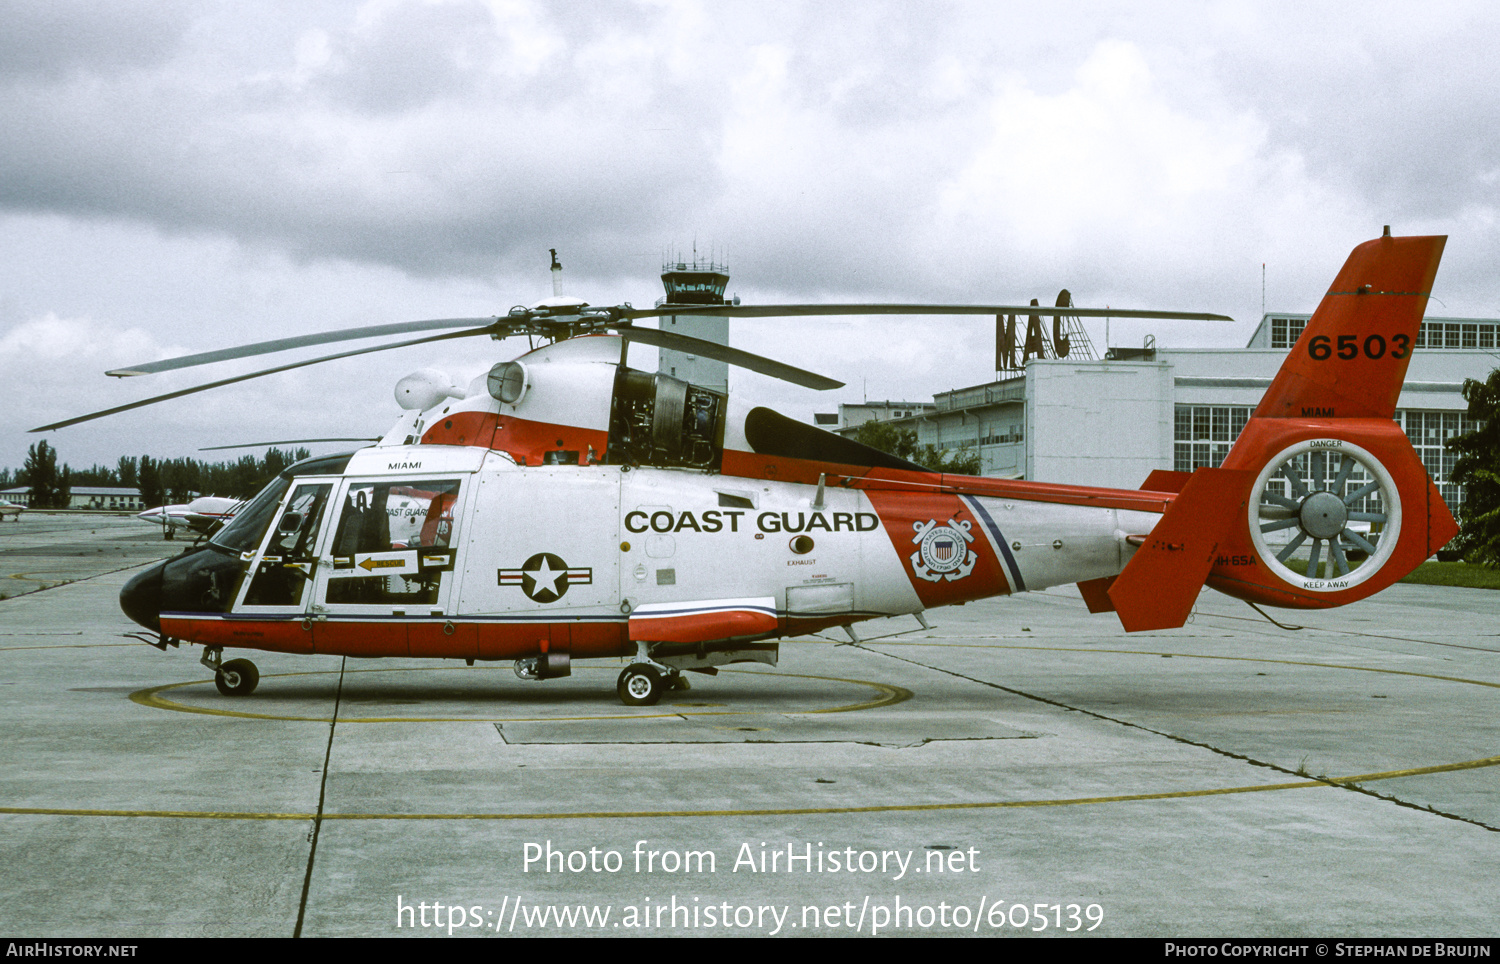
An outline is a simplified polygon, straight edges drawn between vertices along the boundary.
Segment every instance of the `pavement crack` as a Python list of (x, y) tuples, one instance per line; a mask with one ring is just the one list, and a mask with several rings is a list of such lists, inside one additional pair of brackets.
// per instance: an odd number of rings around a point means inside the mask
[(347, 657), (341, 659), (340, 674), (335, 696), (320, 783), (318, 804), (310, 837), (310, 847), (293, 938), (300, 938), (302, 934), (319, 837), (324, 814), (329, 767), (339, 711)]
[(1017, 689), (891, 653), (884, 652), (859, 644), (852, 644), (862, 650), (989, 687), (1039, 703), (1152, 734), (1181, 744), (1207, 750), (1218, 755), (1278, 773), (1318, 782), (1330, 787), (1362, 794), (1406, 808), (1469, 824), (1491, 832), (1500, 832), (1500, 828), (1470, 817), (1406, 801), (1395, 796), (1374, 791), (1358, 784), (1324, 776), (1316, 776), (1199, 741)]

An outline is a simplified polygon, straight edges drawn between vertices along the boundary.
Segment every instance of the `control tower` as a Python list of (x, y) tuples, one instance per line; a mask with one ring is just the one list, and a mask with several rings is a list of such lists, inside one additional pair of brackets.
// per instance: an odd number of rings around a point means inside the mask
[[(661, 275), (666, 295), (655, 303), (657, 307), (682, 305), (683, 313), (661, 316), (659, 322), (661, 329), (728, 346), (729, 322), (727, 318), (691, 314), (693, 306), (727, 304), (724, 294), (729, 278), (726, 264), (712, 260), (699, 260), (695, 253), (692, 261), (679, 260), (664, 262)], [(724, 362), (664, 348), (659, 350), (659, 372), (717, 392), (728, 393), (728, 365)]]

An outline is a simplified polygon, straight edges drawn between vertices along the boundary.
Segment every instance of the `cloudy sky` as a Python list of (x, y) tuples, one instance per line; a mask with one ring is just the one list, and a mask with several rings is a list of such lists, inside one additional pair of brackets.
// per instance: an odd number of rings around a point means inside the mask
[[(1500, 14), (1490, 3), (1196, 3), (1164, 4), (382, 0), (341, 3), (0, 0), (0, 387), (11, 427), (0, 434), (0, 466), (20, 467), (36, 425), (275, 363), (284, 356), (119, 382), (101, 373), (128, 363), (310, 331), (419, 318), (489, 315), (551, 295), (547, 249), (559, 248), (570, 292), (597, 304), (653, 302), (664, 251), (727, 256), (734, 290), (747, 302), (859, 300), (1048, 301), (1067, 286), (1081, 305), (1220, 311), (1236, 325), (1112, 324), (1113, 344), (1242, 344), (1265, 304), (1272, 310), (1310, 311), (1352, 246), (1381, 232), (1450, 234), (1434, 314), (1500, 316), (1500, 56)], [(393, 382), (416, 367), (441, 367), (462, 383), (525, 345), (484, 341), (407, 349), (275, 376), (46, 435), (75, 468), (129, 454), (196, 455), (200, 446), (296, 437), (382, 433), (395, 415)], [(992, 333), (984, 320), (855, 319), (839, 322), (737, 322), (732, 342), (848, 381), (848, 389), (816, 394), (747, 374), (731, 376), (735, 394), (803, 418), (861, 398), (918, 398), (991, 379)]]

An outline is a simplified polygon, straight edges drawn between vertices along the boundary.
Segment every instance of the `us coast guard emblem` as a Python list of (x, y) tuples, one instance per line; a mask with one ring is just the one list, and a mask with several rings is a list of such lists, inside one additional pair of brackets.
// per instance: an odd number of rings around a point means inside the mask
[(912, 523), (915, 534), (911, 541), (919, 547), (909, 558), (916, 576), (928, 582), (954, 581), (967, 577), (972, 571), (977, 561), (977, 554), (969, 549), (968, 545), (975, 537), (970, 533), (971, 523), (967, 521), (959, 522), (952, 519), (942, 526), (935, 520)]

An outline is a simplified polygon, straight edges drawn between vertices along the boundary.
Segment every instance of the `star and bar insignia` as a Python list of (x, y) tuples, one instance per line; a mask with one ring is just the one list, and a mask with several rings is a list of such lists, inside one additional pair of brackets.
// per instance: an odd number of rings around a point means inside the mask
[(498, 583), (502, 586), (520, 586), (528, 598), (540, 603), (551, 603), (563, 597), (571, 585), (590, 585), (592, 581), (592, 568), (582, 567), (570, 567), (557, 555), (545, 552), (535, 554), (525, 561), (519, 569), (498, 569)]

